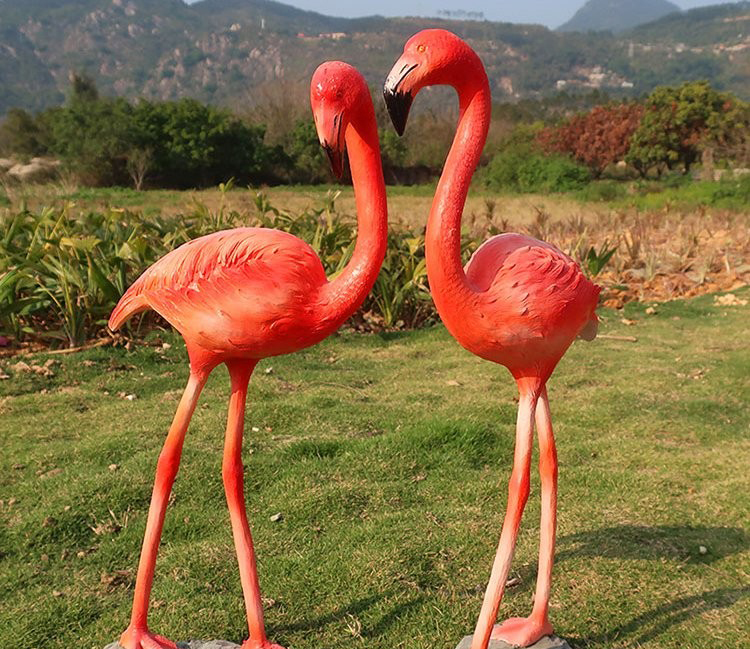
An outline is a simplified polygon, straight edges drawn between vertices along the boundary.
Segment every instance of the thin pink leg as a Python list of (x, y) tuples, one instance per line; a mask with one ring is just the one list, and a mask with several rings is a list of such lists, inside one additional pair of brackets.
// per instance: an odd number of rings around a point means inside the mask
[(247, 519), (244, 492), (243, 465), (241, 456), (247, 388), (250, 377), (257, 360), (228, 362), (232, 392), (230, 397), (223, 464), (223, 478), (232, 527), (233, 536), (238, 560), (249, 631), (249, 638), (243, 645), (243, 649), (284, 649), (268, 642), (265, 631), (262, 603), (253, 542)]
[(552, 633), (553, 629), (548, 617), (551, 577), (553, 565), (556, 529), (557, 479), (558, 472), (556, 451), (546, 387), (542, 387), (536, 410), (536, 424), (539, 440), (539, 468), (541, 480), (541, 514), (539, 559), (536, 591), (532, 613), (528, 618), (512, 618), (506, 621), (493, 632), (493, 637), (498, 637), (510, 644), (525, 647), (533, 644), (543, 637)]
[(508, 503), (498, 548), (480, 613), (475, 630), (471, 649), (487, 649), (504, 591), (514, 552), (519, 527), (524, 508), (529, 495), (530, 471), (534, 416), (538, 391), (528, 388), (526, 384), (519, 382), (520, 396), (517, 422), (516, 439), (513, 468), (509, 484)]
[(135, 592), (130, 624), (120, 639), (120, 645), (126, 649), (144, 649), (175, 648), (175, 643), (149, 632), (147, 626), (147, 615), (156, 559), (169, 497), (179, 466), (185, 434), (196, 405), (198, 398), (207, 378), (207, 374), (191, 373), (189, 380), (178, 407), (157, 463), (156, 474), (136, 580)]
[(537, 586), (532, 616), (547, 620), (549, 605), (550, 590), (556, 538), (556, 520), (558, 481), (558, 468), (556, 448), (546, 387), (540, 395), (537, 411), (537, 425), (540, 454), (539, 467), (541, 479), (542, 502), (540, 538), (540, 547)]

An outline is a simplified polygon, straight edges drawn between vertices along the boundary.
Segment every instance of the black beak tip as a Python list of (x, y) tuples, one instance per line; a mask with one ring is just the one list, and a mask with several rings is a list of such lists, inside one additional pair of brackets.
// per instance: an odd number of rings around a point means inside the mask
[(413, 100), (411, 93), (398, 91), (394, 92), (388, 88), (384, 88), (383, 94), (388, 112), (394, 127), (399, 136), (403, 136)]
[(343, 152), (335, 150), (328, 144), (324, 144), (323, 147), (330, 161), (332, 171), (337, 179), (341, 180), (343, 176)]

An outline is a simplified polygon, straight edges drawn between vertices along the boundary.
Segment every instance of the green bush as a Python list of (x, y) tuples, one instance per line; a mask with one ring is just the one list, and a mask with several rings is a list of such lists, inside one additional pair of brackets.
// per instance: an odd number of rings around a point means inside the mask
[[(192, 238), (208, 232), (213, 224), (199, 211), (189, 217), (145, 219), (142, 214), (115, 209), (104, 212), (73, 213), (69, 206), (61, 209), (47, 208), (36, 214), (25, 210), (0, 214), (0, 330), (19, 339), (27, 338), (74, 346), (81, 343), (104, 327), (110, 312), (130, 282), (165, 252)], [(227, 219), (225, 226), (240, 224)]]
[(320, 144), (314, 123), (308, 119), (296, 121), (289, 135), (289, 139), (286, 149), (286, 160), (285, 168), (288, 179), (295, 183), (306, 183), (310, 184), (325, 182), (331, 179), (328, 162)]
[(15, 154), (25, 158), (42, 155), (47, 152), (49, 143), (49, 135), (44, 126), (32, 115), (22, 109), (12, 108), (0, 125), (0, 153), (7, 155)]
[[(143, 271), (163, 255), (186, 241), (217, 230), (250, 224), (276, 228), (293, 234), (308, 242), (318, 254), (329, 277), (341, 270), (351, 258), (356, 238), (356, 221), (335, 211), (335, 194), (329, 195), (322, 207), (295, 214), (274, 208), (260, 192), (256, 197), (255, 213), (248, 215), (225, 209), (223, 203), (215, 212), (198, 203), (190, 214), (170, 217), (151, 216), (114, 208), (104, 212), (74, 213), (71, 206), (34, 213), (27, 210), (0, 212), (0, 332), (20, 340), (45, 341), (53, 345), (78, 345), (104, 331), (109, 314), (124, 291)], [(372, 292), (355, 319), (376, 327), (417, 327), (434, 318), (435, 314), (427, 286), (423, 236), (406, 230), (391, 230), (383, 269)], [(132, 328), (140, 327), (141, 320), (137, 319)]]
[(247, 124), (228, 112), (190, 99), (156, 102), (142, 100), (133, 105), (124, 99), (100, 98), (92, 82), (75, 76), (71, 97), (64, 106), (49, 109), (34, 117), (22, 111), (12, 111), (0, 127), (0, 149), (10, 154), (33, 155), (50, 154), (59, 158), (66, 170), (73, 173), (80, 183), (90, 186), (111, 186), (133, 184), (139, 189), (144, 180), (158, 185), (179, 188), (214, 185), (231, 177), (245, 182), (262, 183), (275, 178), (274, 168), (281, 162), (281, 152), (264, 144), (264, 126)]
[(667, 170), (679, 169), (687, 175), (694, 164), (700, 160), (702, 150), (708, 145), (722, 149), (739, 145), (740, 151), (746, 145), (750, 111), (747, 104), (725, 93), (719, 93), (705, 81), (690, 81), (677, 86), (665, 86), (654, 89), (645, 102), (645, 113), (631, 140), (630, 148), (625, 160), (645, 178), (654, 169), (659, 176)]
[(671, 173), (663, 175), (660, 180), (663, 187), (667, 189), (674, 189), (684, 187), (691, 185), (694, 181), (690, 176), (680, 173)]
[[(719, 181), (697, 181), (681, 175), (674, 175), (661, 180), (641, 180), (630, 184), (619, 202), (644, 210), (655, 210), (667, 208), (692, 209), (703, 207), (709, 207), (746, 212), (750, 199), (750, 175), (735, 177), (728, 174)], [(586, 190), (577, 194), (586, 201)]]
[(593, 202), (609, 202), (619, 200), (623, 198), (627, 195), (627, 188), (625, 184), (620, 181), (608, 180), (591, 182), (576, 192), (576, 197), (581, 200)]
[(81, 183), (96, 186), (126, 183), (125, 156), (135, 137), (132, 119), (132, 108), (125, 99), (109, 100), (85, 100), (75, 99), (67, 106), (50, 110), (40, 116), (40, 121), (48, 126), (50, 134), (50, 152), (61, 159), (65, 168), (75, 174)]
[(558, 155), (547, 155), (537, 152), (508, 149), (499, 153), (494, 157), (483, 171), (482, 178), (484, 185), (489, 189), (497, 191), (506, 191), (525, 193), (554, 192), (567, 192), (581, 189), (590, 182), (590, 174), (588, 170), (566, 157)]
[(736, 178), (727, 178), (715, 184), (712, 197), (712, 205), (720, 207), (727, 207), (744, 206), (745, 210), (750, 203), (750, 174), (746, 174)]
[(132, 110), (131, 149), (149, 151), (152, 159), (152, 175), (159, 180), (159, 184), (174, 187), (206, 186), (214, 185), (231, 177), (244, 181), (262, 182), (268, 179), (269, 169), (274, 160), (274, 151), (264, 146), (264, 127), (247, 125), (229, 113), (190, 99), (183, 99), (178, 101), (162, 102), (140, 101)]
[(538, 193), (543, 192), (564, 192), (577, 190), (585, 186), (591, 179), (589, 171), (566, 156), (559, 154), (546, 154), (539, 148), (538, 137), (541, 130), (541, 124), (534, 124), (518, 128), (500, 144), (498, 151), (478, 176), (485, 187), (491, 190), (501, 192)]

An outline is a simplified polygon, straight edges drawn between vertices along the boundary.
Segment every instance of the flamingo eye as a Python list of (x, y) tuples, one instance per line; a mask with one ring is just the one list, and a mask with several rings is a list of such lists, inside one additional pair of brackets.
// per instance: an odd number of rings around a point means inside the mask
[(423, 44), (422, 44), (417, 47), (417, 51), (420, 53), (424, 53), (426, 50), (426, 46)]

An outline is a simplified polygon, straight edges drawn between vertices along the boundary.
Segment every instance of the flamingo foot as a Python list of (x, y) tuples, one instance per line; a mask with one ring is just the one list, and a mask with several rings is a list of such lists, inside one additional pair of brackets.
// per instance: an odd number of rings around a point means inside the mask
[(119, 643), (123, 649), (177, 649), (176, 644), (166, 638), (150, 632), (144, 627), (128, 627), (120, 638)]
[(546, 616), (541, 618), (536, 616), (531, 616), (527, 618), (509, 618), (501, 624), (494, 627), (491, 636), (492, 639), (498, 639), (517, 647), (528, 647), (534, 644), (542, 638), (553, 633), (553, 628)]

